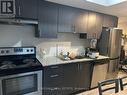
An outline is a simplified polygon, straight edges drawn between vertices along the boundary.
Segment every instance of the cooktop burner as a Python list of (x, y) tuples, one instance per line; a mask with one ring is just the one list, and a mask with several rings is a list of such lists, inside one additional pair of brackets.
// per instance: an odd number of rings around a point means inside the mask
[(15, 63), (14, 65), (12, 61), (3, 61), (1, 64), (0, 69), (3, 69), (14, 68), (16, 67)]
[(4, 61), (0, 63), (0, 69), (11, 69), (14, 68), (12, 69), (16, 68), (20, 68), (27, 67), (40, 65), (40, 64), (37, 59), (24, 59), (20, 60), (8, 61)]

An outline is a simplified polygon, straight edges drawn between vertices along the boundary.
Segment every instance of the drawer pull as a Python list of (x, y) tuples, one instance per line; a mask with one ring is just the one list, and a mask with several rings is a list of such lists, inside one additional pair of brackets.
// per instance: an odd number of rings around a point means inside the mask
[(53, 69), (60, 68), (58, 66), (54, 66), (50, 67)]
[(52, 78), (60, 76), (58, 75), (51, 75), (50, 77)]
[(60, 88), (52, 88), (51, 91), (58, 90)]

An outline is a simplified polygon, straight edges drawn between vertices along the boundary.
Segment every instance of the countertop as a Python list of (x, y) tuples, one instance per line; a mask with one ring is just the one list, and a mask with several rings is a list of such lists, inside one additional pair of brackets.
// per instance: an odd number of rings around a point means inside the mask
[(101, 56), (101, 55), (96, 59), (87, 58), (77, 59), (64, 61), (59, 58), (55, 56), (47, 57), (44, 58), (37, 56), (37, 58), (41, 63), (43, 66), (49, 66), (62, 64), (66, 64), (71, 63), (78, 62), (91, 61), (104, 59), (108, 59), (110, 57), (105, 56)]

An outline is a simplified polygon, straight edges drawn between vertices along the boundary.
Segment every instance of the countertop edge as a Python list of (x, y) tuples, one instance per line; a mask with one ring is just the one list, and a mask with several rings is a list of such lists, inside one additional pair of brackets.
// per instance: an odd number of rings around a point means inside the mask
[[(39, 60), (43, 67), (53, 66), (57, 65), (61, 65), (73, 63), (80, 62), (84, 62), (93, 61), (102, 60), (111, 59), (109, 57), (105, 56), (99, 56), (103, 58), (93, 59), (88, 59), (90, 58), (86, 59), (88, 58), (81, 59), (77, 59), (65, 61), (58, 59), (60, 58), (54, 57), (48, 57), (44, 60), (43, 58), (43, 60), (38, 57), (36, 58)], [(49, 60), (50, 60), (50, 61), (49, 62)]]

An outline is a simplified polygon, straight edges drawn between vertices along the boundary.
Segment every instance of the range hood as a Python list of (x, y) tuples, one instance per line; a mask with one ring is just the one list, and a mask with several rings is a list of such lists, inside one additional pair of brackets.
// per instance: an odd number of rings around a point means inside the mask
[(18, 25), (16, 24), (21, 25), (19, 24), (24, 25), (26, 24), (27, 25), (37, 25), (38, 23), (38, 21), (37, 20), (33, 20), (23, 19), (14, 19), (10, 18), (6, 19), (7, 18), (3, 19), (4, 18), (0, 19), (0, 24), (14, 24)]

